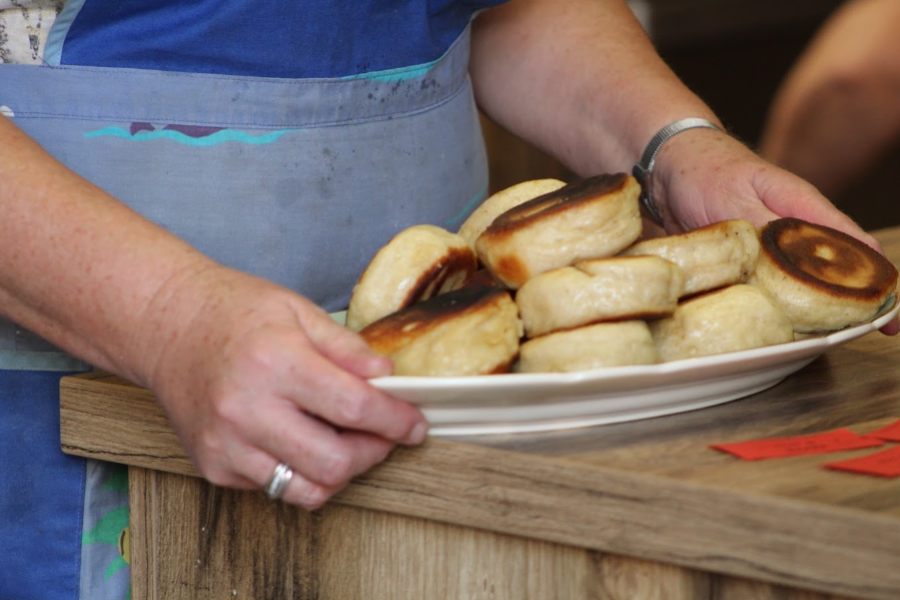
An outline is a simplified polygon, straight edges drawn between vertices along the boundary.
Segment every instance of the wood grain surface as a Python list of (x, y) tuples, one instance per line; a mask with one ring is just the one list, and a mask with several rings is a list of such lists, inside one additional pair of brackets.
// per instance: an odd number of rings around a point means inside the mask
[(197, 478), (138, 468), (129, 471), (133, 510), (132, 597), (136, 599), (187, 600), (228, 597), (265, 599), (342, 600), (419, 600), (426, 598), (473, 600), (849, 600), (842, 596), (801, 590), (533, 539), (334, 503), (312, 514), (269, 502), (261, 494), (213, 488)]
[[(512, 568), (523, 574), (544, 573), (553, 589), (573, 591), (571, 597), (692, 598), (845, 598), (900, 599), (900, 479), (883, 479), (826, 470), (821, 463), (872, 452), (868, 450), (746, 463), (709, 448), (710, 444), (826, 431), (845, 426), (863, 433), (900, 417), (899, 341), (876, 333), (835, 349), (770, 390), (721, 406), (669, 417), (562, 432), (428, 441), (422, 448), (397, 450), (387, 462), (354, 482), (331, 505), (312, 515), (265, 501), (261, 494), (218, 490), (200, 480), (151, 394), (113, 376), (97, 373), (64, 379), (61, 390), (62, 443), (64, 451), (143, 467), (132, 471), (133, 512), (144, 520), (133, 524), (133, 542), (155, 566), (133, 585), (153, 598), (198, 597), (170, 595), (177, 589), (228, 588), (194, 564), (168, 565), (164, 549), (178, 542), (197, 549), (198, 560), (223, 566), (262, 555), (259, 538), (247, 549), (209, 546), (210, 523), (221, 519), (232, 540), (261, 531), (270, 532), (288, 564), (265, 580), (231, 582), (233, 590), (294, 588), (303, 592), (284, 597), (355, 598), (360, 585), (378, 586), (401, 564), (410, 564), (408, 597), (434, 597), (425, 583), (441, 569), (427, 540), (443, 540), (459, 594), (444, 597), (529, 597), (523, 589), (545, 590), (541, 583), (506, 580)], [(588, 595), (602, 589), (638, 585), (642, 569), (668, 570), (654, 579), (673, 589)], [(334, 574), (327, 568), (342, 554), (365, 553), (366, 573)], [(900, 258), (900, 229), (877, 233), (893, 262)], [(499, 559), (483, 578), (471, 574), (470, 554), (489, 564), (495, 554), (518, 558)], [(301, 540), (284, 541), (280, 529), (308, 532)], [(480, 581), (505, 595), (475, 594)], [(579, 594), (564, 586), (578, 582), (593, 582)], [(379, 557), (379, 552), (397, 552), (397, 561)], [(194, 515), (177, 513), (184, 506), (196, 506)], [(311, 572), (298, 564), (317, 565)]]

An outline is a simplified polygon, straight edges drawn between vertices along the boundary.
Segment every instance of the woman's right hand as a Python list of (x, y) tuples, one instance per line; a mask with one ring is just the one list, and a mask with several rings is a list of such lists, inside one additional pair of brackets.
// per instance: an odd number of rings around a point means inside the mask
[(375, 355), (357, 335), (334, 322), (329, 315), (308, 300), (272, 283), (216, 265), (173, 280), (151, 306), (144, 339), (153, 339), (155, 351), (146, 357), (152, 367), (146, 384), (154, 390), (200, 473), (214, 484), (243, 489), (263, 489), (279, 463), (286, 463), (295, 473), (282, 499), (310, 510), (320, 506), (352, 478), (382, 461), (396, 444), (418, 444), (426, 437), (426, 420), (416, 408), (371, 386), (367, 379), (391, 374), (391, 360)]

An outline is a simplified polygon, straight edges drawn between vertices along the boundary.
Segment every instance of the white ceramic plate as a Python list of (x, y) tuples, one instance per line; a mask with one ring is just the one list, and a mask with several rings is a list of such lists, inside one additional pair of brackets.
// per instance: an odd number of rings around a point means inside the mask
[(893, 296), (873, 321), (822, 336), (774, 346), (654, 365), (619, 367), (563, 374), (507, 374), (477, 377), (440, 378), (426, 377), (386, 377), (373, 380), (373, 385), (420, 406), (431, 424), (433, 435), (467, 435), (546, 431), (628, 421), (673, 414), (720, 404), (750, 395), (773, 386), (811, 362), (829, 349), (846, 343), (880, 328), (898, 314), (900, 305)]

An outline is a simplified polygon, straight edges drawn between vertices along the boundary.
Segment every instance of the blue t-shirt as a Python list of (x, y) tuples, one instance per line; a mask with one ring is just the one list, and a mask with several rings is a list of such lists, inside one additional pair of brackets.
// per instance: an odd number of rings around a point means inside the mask
[(70, 0), (54, 27), (47, 50), (49, 64), (134, 68), (219, 74), (294, 78), (324, 78), (353, 76), (430, 63), (440, 58), (480, 9), (502, 4), (504, 0), (349, 0), (345, 2), (324, 2), (320, 0), (299, 0), (281, 3), (210, 0), (120, 0), (112, 3), (99, 0)]

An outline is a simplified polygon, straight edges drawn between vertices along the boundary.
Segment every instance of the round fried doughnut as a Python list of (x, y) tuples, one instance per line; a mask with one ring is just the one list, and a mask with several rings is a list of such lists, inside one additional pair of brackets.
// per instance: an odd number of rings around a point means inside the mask
[(468, 243), (460, 236), (433, 225), (416, 225), (401, 231), (379, 250), (361, 276), (352, 293), (347, 313), (346, 324), (352, 331), (357, 331), (380, 318), (420, 301), (461, 287), (477, 268), (477, 258)]
[(793, 341), (793, 327), (787, 315), (768, 292), (761, 288), (745, 284), (736, 284), (683, 301), (671, 316), (648, 323), (661, 358), (665, 362), (688, 358), (714, 355)]
[(490, 196), (474, 211), (458, 230), (458, 234), (474, 247), (475, 241), (478, 237), (499, 215), (520, 204), (537, 197), (556, 190), (564, 186), (565, 182), (555, 179), (542, 179), (522, 182), (502, 190)]
[(760, 251), (760, 245), (756, 228), (748, 220), (736, 219), (716, 223), (681, 234), (650, 239), (636, 243), (622, 252), (622, 256), (652, 255), (661, 257), (680, 265), (685, 275), (683, 295), (687, 296), (733, 284), (745, 282), (756, 267)]
[(614, 320), (625, 320), (656, 317), (667, 315), (674, 311), (683, 286), (683, 273), (676, 264), (652, 255), (631, 257), (617, 257), (579, 261), (573, 265), (552, 270), (533, 277), (518, 290), (516, 298), (527, 337), (534, 337), (558, 330), (575, 328), (592, 323)]
[(897, 284), (898, 271), (890, 261), (866, 244), (840, 231), (792, 218), (782, 218), (769, 223), (762, 228), (760, 261), (752, 280), (770, 291), (790, 317), (797, 332), (831, 331), (870, 320), (894, 292)]
[(570, 372), (618, 366), (659, 363), (659, 356), (646, 322), (639, 320), (611, 323), (601, 323), (564, 331), (552, 333), (524, 342), (520, 348), (520, 357), (516, 367), (517, 372)]
[(638, 204), (640, 186), (634, 178), (621, 173), (612, 175), (601, 175), (578, 181), (513, 207), (496, 218), (475, 241), (475, 248), (480, 260), (502, 283), (516, 290), (533, 276), (580, 260), (614, 255), (632, 243), (642, 232), (642, 224)]
[(516, 306), (507, 290), (489, 287), (471, 287), (449, 292), (415, 304), (403, 310), (380, 319), (360, 331), (361, 336), (375, 352), (390, 357), (394, 362), (394, 376), (433, 376), (442, 377), (482, 375), (507, 372), (518, 353), (522, 329)]

